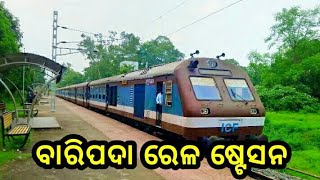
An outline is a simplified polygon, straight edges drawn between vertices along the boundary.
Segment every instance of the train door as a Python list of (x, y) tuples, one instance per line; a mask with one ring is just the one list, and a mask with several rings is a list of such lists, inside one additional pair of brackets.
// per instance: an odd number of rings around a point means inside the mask
[(134, 86), (134, 116), (140, 118), (144, 118), (145, 99), (145, 84), (137, 84), (135, 85)]
[(110, 85), (106, 84), (105, 93), (106, 95), (105, 99), (106, 107), (106, 111), (108, 109), (109, 101), (109, 94), (110, 96), (109, 91), (109, 86)]
[(75, 103), (77, 104), (77, 97), (78, 99), (77, 92), (77, 88), (74, 88), (74, 93), (75, 91), (74, 95), (74, 99), (75, 97), (74, 102)]
[(109, 95), (108, 101), (108, 105), (115, 106), (117, 106), (117, 99), (118, 101), (117, 94), (117, 86), (109, 86), (108, 96)]
[[(157, 100), (154, 101), (154, 102), (156, 105), (156, 124), (157, 126), (161, 126), (162, 115), (163, 99), (163, 98), (161, 99), (162, 103), (161, 105), (157, 104)], [(162, 98), (163, 96), (163, 82), (161, 81), (159, 82), (157, 82), (157, 87), (156, 90), (157, 88), (156, 92), (155, 97), (156, 99), (158, 94), (160, 91), (162, 94)]]
[(85, 106), (85, 92), (86, 86), (84, 86), (83, 88), (82, 86), (82, 91), (81, 95), (82, 99), (82, 106)]
[(88, 107), (89, 106), (90, 96), (90, 87), (88, 86), (86, 86), (86, 106)]

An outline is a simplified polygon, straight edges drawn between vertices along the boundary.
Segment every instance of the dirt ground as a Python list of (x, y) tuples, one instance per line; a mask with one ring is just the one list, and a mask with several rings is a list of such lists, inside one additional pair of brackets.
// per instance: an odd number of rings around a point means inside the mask
[[(57, 98), (56, 108), (57, 112), (49, 112), (50, 105), (48, 104), (37, 107), (40, 111), (39, 116), (53, 116), (57, 118), (62, 128), (58, 129), (33, 130), (32, 137), (32, 143), (27, 145), (25, 152), (31, 152), (32, 146), (35, 143), (41, 140), (58, 140), (69, 134), (80, 134), (88, 140), (132, 140), (137, 141), (138, 151), (146, 141), (153, 140), (159, 140), (158, 138), (121, 123), (105, 116), (94, 112), (66, 101)], [(111, 168), (100, 170), (86, 169), (82, 171), (78, 170), (60, 169), (44, 169), (36, 165), (32, 158), (29, 159), (10, 162), (0, 168), (0, 174), (5, 179), (15, 180), (16, 179), (75, 179), (79, 180), (86, 179), (119, 179), (123, 180), (136, 179), (176, 179), (234, 179), (228, 169), (218, 170), (211, 168), (206, 161), (207, 160), (202, 161), (200, 169), (186, 170), (166, 170), (160, 169), (150, 170), (143, 167), (139, 160), (137, 168), (132, 170)]]

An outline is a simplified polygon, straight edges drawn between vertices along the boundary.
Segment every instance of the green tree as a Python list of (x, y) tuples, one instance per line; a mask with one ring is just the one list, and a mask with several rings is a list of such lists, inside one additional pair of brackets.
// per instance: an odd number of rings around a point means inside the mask
[(4, 2), (0, 2), (0, 55), (1, 55), (18, 52), (21, 44), (20, 45), (20, 40), (22, 36), (22, 33), (20, 33), (19, 24), (17, 18), (14, 17), (4, 6)]
[(70, 85), (76, 84), (84, 82), (84, 78), (82, 74), (73, 70), (70, 63), (64, 64), (64, 66), (67, 67), (67, 70), (64, 72), (62, 80), (57, 84), (57, 87), (64, 87)]
[(319, 33), (318, 29), (320, 25), (320, 5), (312, 9), (303, 10), (299, 7), (293, 7), (289, 9), (284, 9), (275, 15), (276, 24), (271, 27), (271, 32), (270, 36), (266, 38), (266, 42), (269, 43), (269, 47), (276, 46), (279, 48), (273, 54), (267, 53), (262, 54), (254, 51), (249, 54), (250, 63), (246, 69), (254, 84), (259, 86), (258, 90), (267, 108), (275, 110), (299, 110), (306, 109), (313, 112), (320, 107), (318, 101), (320, 97), (320, 83), (318, 83), (320, 78), (320, 48)]
[(110, 31), (110, 36), (106, 39), (100, 34), (93, 37), (83, 35), (83, 41), (78, 45), (83, 49), (82, 53), (90, 60), (90, 66), (87, 68), (85, 68), (85, 75), (86, 79), (95, 80), (101, 78), (107, 77), (121, 73), (120, 68), (120, 62), (125, 60), (130, 61), (137, 61), (138, 58), (137, 55), (138, 48), (140, 47), (140, 38), (130, 33), (121, 32), (120, 34), (114, 31)]
[(271, 27), (271, 34), (264, 40), (269, 43), (269, 47), (277, 45), (281, 48), (285, 49), (289, 48), (294, 50), (298, 44), (302, 40), (310, 40), (319, 37), (320, 15), (320, 6), (318, 6), (313, 9), (304, 10), (299, 7), (293, 7), (289, 9), (284, 8), (282, 11), (276, 14), (275, 17), (276, 24)]
[(317, 98), (320, 99), (320, 57), (320, 53), (317, 53), (316, 55), (309, 57), (303, 60), (301, 64), (301, 68), (299, 69), (302, 69), (301, 74), (301, 82), (305, 85), (310, 88), (311, 94), (312, 95)]
[(120, 67), (120, 74), (125, 74), (133, 71), (134, 70), (134, 66), (129, 65), (125, 64), (124, 65)]
[[(12, 54), (19, 52), (19, 48), (23, 45), (21, 43), (22, 33), (20, 30), (19, 20), (11, 14), (9, 10), (4, 7), (4, 2), (0, 2), (0, 55)], [(25, 90), (29, 86), (34, 82), (42, 83), (44, 80), (44, 76), (42, 71), (38, 68), (33, 68), (25, 67), (27, 68), (20, 67), (15, 68), (9, 68), (5, 71), (1, 72), (2, 75), (15, 83), (17, 87), (21, 90), (23, 89), (23, 78), (24, 82)], [(0, 86), (0, 91), (4, 93), (0, 94), (1, 98), (8, 96), (5, 92), (4, 87)], [(8, 82), (7, 83), (12, 92), (15, 93), (16, 89)], [(23, 76), (23, 70), (25, 72), (24, 79)], [(4, 77), (4, 81), (6, 81), (5, 79)]]
[(150, 66), (166, 63), (172, 62), (184, 58), (184, 54), (175, 48), (173, 44), (170, 40), (170, 39), (164, 36), (158, 36), (156, 39), (143, 43), (138, 53), (139, 55), (139, 59), (141, 67)]
[(265, 54), (261, 54), (256, 51), (251, 51), (248, 56), (248, 58), (250, 62), (246, 68), (245, 68), (254, 85), (258, 85), (260, 84), (270, 68), (271, 60), (272, 62), (270, 55), (266, 53)]
[(106, 77), (128, 72), (134, 70), (130, 67), (120, 68), (120, 63), (123, 61), (129, 61), (138, 62), (141, 69), (147, 66), (151, 66), (159, 64), (172, 62), (182, 58), (183, 54), (176, 49), (172, 43), (167, 37), (161, 36), (153, 40), (147, 42), (141, 43), (140, 38), (131, 33), (122, 32), (118, 33), (113, 31), (109, 31), (110, 35), (107, 39), (100, 34), (93, 37), (83, 35), (83, 41), (78, 45), (83, 49), (82, 52), (90, 62), (89, 67), (85, 69), (85, 78), (88, 79), (93, 80)]
[(22, 44), (21, 39), (22, 41), (23, 34), (20, 29), (20, 26), (19, 19), (12, 14), (9, 10), (4, 7), (4, 2), (2, 1), (0, 2), (0, 6), (1, 12), (2, 10), (8, 19), (9, 19), (10, 23), (10, 27), (11, 29), (15, 34), (16, 35), (19, 46), (20, 47), (22, 47)]

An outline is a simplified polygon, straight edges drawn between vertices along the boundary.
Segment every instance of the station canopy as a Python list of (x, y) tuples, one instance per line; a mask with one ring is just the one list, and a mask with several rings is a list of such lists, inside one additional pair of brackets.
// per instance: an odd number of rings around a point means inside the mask
[(0, 57), (0, 72), (8, 69), (25, 65), (41, 67), (55, 74), (56, 78), (56, 83), (57, 83), (61, 80), (62, 76), (63, 73), (66, 68), (58, 63), (47, 58), (46, 57), (35, 54), (29, 53), (17, 53), (15, 54), (11, 54), (5, 55)]

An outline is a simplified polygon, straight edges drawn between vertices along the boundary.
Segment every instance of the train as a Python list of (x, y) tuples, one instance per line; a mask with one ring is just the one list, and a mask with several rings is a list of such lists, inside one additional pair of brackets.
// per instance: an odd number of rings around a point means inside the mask
[[(144, 124), (156, 129), (160, 129), (174, 134), (187, 140), (197, 141), (205, 139), (212, 139), (220, 138), (238, 140), (256, 139), (257, 140), (267, 138), (262, 134), (265, 120), (265, 109), (247, 73), (240, 67), (228, 63), (218, 58), (193, 58), (193, 55), (190, 59), (176, 61), (110, 77), (82, 83), (60, 88), (56, 90), (56, 95), (59, 97), (84, 107), (92, 109), (96, 109), (127, 118), (132, 121)], [(156, 108), (156, 97), (158, 91), (162, 92), (162, 103), (161, 110)], [(157, 113), (162, 115), (157, 117)]]

